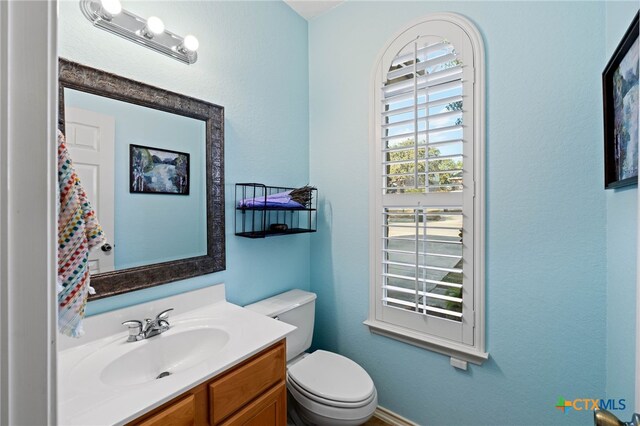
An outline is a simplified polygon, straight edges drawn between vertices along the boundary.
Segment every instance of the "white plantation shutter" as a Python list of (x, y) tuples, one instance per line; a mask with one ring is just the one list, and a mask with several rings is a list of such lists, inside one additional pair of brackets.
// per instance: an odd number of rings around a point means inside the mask
[(482, 182), (483, 146), (483, 125), (478, 121), (479, 93), (475, 83), (479, 58), (474, 53), (473, 41), (457, 19), (428, 19), (403, 33), (390, 44), (381, 59), (376, 76), (374, 159), (375, 210), (372, 222), (375, 237), (373, 287), (375, 294), (372, 318), (368, 323), (385, 323), (467, 347), (482, 350), (484, 334), (476, 332), (477, 314), (483, 305), (477, 298), (484, 295), (483, 281), (477, 277), (483, 272), (479, 232), (484, 226), (474, 229), (482, 214), (484, 198), (475, 196), (477, 182)]
[(462, 317), (462, 299), (460, 293), (462, 286), (462, 243), (459, 237), (459, 231), (462, 227), (462, 212), (460, 208), (437, 209), (410, 208), (394, 209), (385, 208), (384, 213), (382, 238), (383, 262), (382, 282), (383, 294), (382, 302), (390, 306), (394, 306), (424, 314), (428, 314), (460, 321)]
[(430, 36), (418, 38), (408, 43), (393, 59), (381, 87), (381, 133), (383, 157), (383, 188), (385, 193), (422, 192), (462, 191), (463, 129), (463, 65), (459, 54), (451, 43), (442, 38)]

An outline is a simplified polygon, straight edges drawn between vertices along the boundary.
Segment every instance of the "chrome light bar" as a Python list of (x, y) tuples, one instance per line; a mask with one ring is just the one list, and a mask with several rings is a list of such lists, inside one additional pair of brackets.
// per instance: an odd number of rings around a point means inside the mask
[(80, 0), (80, 8), (84, 15), (95, 26), (171, 57), (187, 64), (194, 64), (197, 60), (198, 40), (193, 36), (188, 34), (185, 38), (165, 29), (161, 21), (157, 17), (152, 17), (146, 20), (126, 10), (122, 9), (118, 0)]

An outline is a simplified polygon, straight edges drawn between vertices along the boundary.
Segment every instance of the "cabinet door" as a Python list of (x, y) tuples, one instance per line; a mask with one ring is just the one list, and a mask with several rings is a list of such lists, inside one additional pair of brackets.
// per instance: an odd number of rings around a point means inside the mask
[(195, 399), (194, 395), (190, 395), (185, 398), (173, 404), (136, 425), (140, 426), (190, 426), (195, 425)]
[(265, 393), (252, 403), (248, 405), (222, 424), (224, 426), (286, 426), (287, 422), (286, 407), (286, 387), (285, 383), (281, 383)]
[(237, 412), (277, 384), (285, 381), (286, 357), (286, 351), (284, 342), (280, 342), (236, 368), (211, 382), (209, 390), (211, 413), (210, 421), (212, 425), (218, 425)]

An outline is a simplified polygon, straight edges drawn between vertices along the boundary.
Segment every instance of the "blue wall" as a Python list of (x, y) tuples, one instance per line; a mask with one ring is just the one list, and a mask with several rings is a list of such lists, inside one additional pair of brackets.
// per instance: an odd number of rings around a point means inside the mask
[[(206, 238), (205, 158), (204, 153), (205, 123), (202, 121), (74, 90), (65, 90), (65, 105), (92, 111), (114, 117), (115, 123), (114, 172), (114, 229), (112, 235), (107, 234), (107, 238), (114, 246), (114, 261), (116, 270), (189, 257), (205, 255), (207, 251)], [(129, 144), (161, 148), (190, 154), (190, 195), (162, 195), (130, 193)]]
[(159, 87), (225, 106), (225, 166), (227, 271), (195, 278), (89, 303), (88, 314), (93, 314), (222, 282), (227, 284), (228, 300), (240, 304), (249, 303), (294, 287), (309, 288), (309, 235), (298, 235), (260, 240), (243, 239), (233, 235), (234, 217), (234, 183), (252, 181), (285, 186), (301, 186), (308, 183), (308, 56), (307, 23), (283, 2), (151, 2), (123, 1), (123, 7), (142, 16), (156, 15), (163, 19), (167, 29), (182, 35), (192, 33), (200, 39), (199, 62), (189, 66), (96, 28), (82, 15), (77, 2), (59, 2), (59, 53), (62, 57)]
[[(310, 84), (310, 178), (322, 191), (318, 233), (312, 237), (311, 288), (319, 294), (315, 345), (342, 353), (362, 364), (378, 385), (380, 404), (421, 424), (591, 424), (592, 413), (571, 411), (565, 414), (553, 408), (558, 398), (600, 398), (604, 396), (606, 267), (605, 198), (603, 193), (601, 95), (600, 77), (604, 55), (604, 3), (591, 2), (347, 2), (309, 23)], [(491, 358), (482, 367), (472, 366), (465, 373), (452, 368), (447, 357), (370, 333), (362, 323), (367, 318), (369, 294), (369, 121), (370, 77), (378, 54), (396, 32), (426, 13), (445, 11), (459, 12), (475, 22), (485, 39), (487, 63), (487, 348)]]
[[(607, 373), (606, 390), (607, 396), (611, 398), (624, 398), (629, 402), (628, 409), (618, 416), (623, 420), (629, 420), (633, 412), (633, 404), (635, 393), (635, 353), (636, 331), (635, 323), (636, 305), (637, 213), (637, 185), (623, 189), (606, 191), (607, 231), (607, 321), (606, 337), (607, 355), (606, 369)], [(606, 1), (606, 38), (605, 55), (602, 70), (607, 63), (638, 10), (638, 2), (622, 2)]]

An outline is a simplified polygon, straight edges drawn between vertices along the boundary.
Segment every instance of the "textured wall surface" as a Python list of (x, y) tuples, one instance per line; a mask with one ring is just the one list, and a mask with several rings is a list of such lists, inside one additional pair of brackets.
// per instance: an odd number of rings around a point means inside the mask
[[(618, 414), (622, 420), (628, 421), (633, 413), (633, 404), (635, 393), (635, 349), (636, 329), (635, 324), (636, 306), (637, 220), (638, 215), (637, 202), (637, 185), (629, 187), (606, 191), (607, 228), (607, 320), (606, 339), (607, 355), (606, 370), (607, 374), (606, 393), (609, 398), (626, 399), (628, 409)], [(638, 10), (638, 2), (606, 1), (606, 37), (605, 56), (602, 66), (603, 70)]]
[[(606, 268), (605, 199), (603, 193), (601, 95), (600, 77), (604, 54), (604, 3), (587, 2), (347, 2), (309, 23), (310, 83), (310, 178), (322, 191), (320, 228), (324, 231), (312, 236), (311, 288), (319, 294), (315, 345), (350, 356), (368, 370), (378, 385), (380, 404), (421, 424), (590, 424), (591, 413), (571, 411), (565, 414), (553, 407), (560, 396), (567, 399), (603, 397), (605, 386), (605, 326)], [(487, 337), (490, 360), (480, 367), (472, 365), (466, 373), (452, 368), (447, 357), (372, 334), (362, 323), (368, 315), (369, 273), (369, 101), (371, 93), (370, 78), (377, 56), (392, 36), (413, 21), (430, 12), (455, 11), (471, 19), (483, 34), (486, 50), (487, 90)]]
[(298, 235), (260, 240), (250, 240), (234, 236), (234, 185), (238, 182), (262, 182), (273, 185), (302, 186), (308, 182), (308, 62), (307, 23), (282, 2), (150, 2), (124, 1), (122, 6), (143, 17), (155, 15), (164, 20), (167, 29), (182, 35), (193, 33), (200, 40), (199, 61), (189, 66), (96, 28), (83, 16), (76, 1), (59, 2), (59, 55), (65, 58), (163, 88), (225, 106), (225, 147), (227, 271), (182, 281), (90, 303), (87, 312), (92, 314), (226, 281), (228, 298), (233, 302), (243, 305), (294, 287), (309, 288), (309, 235)]

